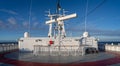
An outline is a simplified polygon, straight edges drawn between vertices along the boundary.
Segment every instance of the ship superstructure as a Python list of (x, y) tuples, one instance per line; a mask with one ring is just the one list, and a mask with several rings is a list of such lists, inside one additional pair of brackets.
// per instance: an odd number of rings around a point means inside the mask
[[(83, 36), (79, 37), (67, 37), (67, 35), (65, 31), (65, 28), (64, 21), (69, 19), (77, 17), (77, 14), (75, 13), (69, 15), (65, 15), (64, 10), (63, 11), (61, 15), (61, 10), (59, 2), (58, 1), (57, 8), (57, 13), (53, 14), (49, 13), (51, 12), (49, 11), (48, 17), (51, 19), (45, 22), (48, 26), (49, 25), (48, 37), (30, 37), (28, 32), (26, 32), (24, 33), (24, 37), (19, 39), (19, 47), (20, 51), (26, 51), (33, 52), (33, 54), (38, 55), (50, 55), (54, 56), (58, 55), (62, 55), (66, 56), (71, 55), (77, 56), (75, 55), (85, 55), (87, 53), (96, 53), (98, 51), (98, 47), (97, 40), (95, 37), (90, 37), (88, 33), (88, 32), (85, 31), (83, 34)], [(52, 25), (55, 24), (55, 26)]]

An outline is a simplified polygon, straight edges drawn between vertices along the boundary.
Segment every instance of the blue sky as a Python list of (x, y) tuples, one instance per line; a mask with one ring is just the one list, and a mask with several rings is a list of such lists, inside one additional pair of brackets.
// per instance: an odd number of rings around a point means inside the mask
[[(120, 0), (88, 0), (88, 13), (89, 13), (87, 17), (87, 31), (91, 34), (89, 35), (94, 36), (100, 39), (101, 40), (119, 40), (120, 42)], [(26, 31), (28, 31), (29, 15), (30, 4), (30, 0), (0, 0), (0, 40), (15, 40), (21, 37), (23, 37), (23, 33)], [(55, 13), (56, 8), (56, 4), (57, 0), (32, 0), (32, 5), (31, 16), (30, 21), (31, 19), (31, 36), (47, 36), (48, 30), (48, 25), (45, 24), (45, 21), (48, 20), (45, 11), (49, 10), (50, 8), (51, 12), (51, 13)], [(68, 14), (77, 13), (78, 17), (73, 19), (67, 20), (65, 21), (65, 25), (67, 36), (81, 36), (84, 31), (84, 19), (86, 3), (86, 0), (61, 0), (60, 4), (63, 10), (64, 8), (67, 12), (66, 15)], [(101, 3), (103, 4), (99, 6), (100, 7), (96, 7)]]

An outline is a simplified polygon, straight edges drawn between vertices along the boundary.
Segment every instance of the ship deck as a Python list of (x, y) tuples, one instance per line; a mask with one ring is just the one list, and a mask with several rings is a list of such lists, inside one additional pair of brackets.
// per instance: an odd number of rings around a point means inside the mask
[(33, 54), (29, 53), (20, 53), (17, 51), (11, 51), (13, 52), (9, 52), (1, 53), (0, 56), (0, 65), (5, 66), (79, 66), (77, 65), (82, 66), (109, 66), (107, 65), (114, 66), (120, 66), (120, 53), (116, 52), (101, 52), (97, 54), (90, 54), (83, 56), (34, 56)]

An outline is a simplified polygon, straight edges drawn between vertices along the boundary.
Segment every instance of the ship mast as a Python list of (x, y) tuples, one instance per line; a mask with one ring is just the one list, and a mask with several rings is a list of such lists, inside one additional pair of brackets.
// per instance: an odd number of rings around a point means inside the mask
[(86, 28), (87, 17), (88, 7), (88, 0), (87, 0), (86, 4), (85, 15), (85, 21), (84, 19), (85, 23), (85, 33), (87, 31)]
[(49, 10), (49, 15), (47, 16), (51, 19), (47, 21), (46, 20), (46, 24), (50, 25), (49, 26), (49, 30), (48, 35), (51, 41), (52, 37), (52, 23), (55, 23), (55, 29), (54, 27), (55, 33), (56, 34), (57, 31), (57, 36), (55, 35), (53, 36), (56, 37), (58, 39), (58, 43), (59, 55), (62, 55), (60, 53), (62, 40), (64, 36), (65, 37), (66, 36), (64, 24), (64, 20), (67, 20), (73, 18), (77, 16), (76, 13), (68, 15), (65, 15), (65, 11), (63, 9), (63, 14), (61, 14), (60, 10), (61, 12), (60, 0), (58, 0), (57, 5), (57, 9), (55, 14), (51, 14)]
[[(87, 31), (87, 18), (88, 6), (88, 0), (86, 0), (86, 6), (85, 13), (84, 22), (84, 26), (85, 32), (83, 33), (83, 37), (88, 37), (89, 35)], [(86, 42), (86, 41), (85, 40), (85, 42)]]
[(30, 35), (31, 29), (30, 31), (31, 27), (30, 28), (31, 24), (31, 17), (32, 5), (32, 0), (30, 0), (30, 5), (29, 14), (28, 23), (29, 21), (28, 26), (28, 31)]

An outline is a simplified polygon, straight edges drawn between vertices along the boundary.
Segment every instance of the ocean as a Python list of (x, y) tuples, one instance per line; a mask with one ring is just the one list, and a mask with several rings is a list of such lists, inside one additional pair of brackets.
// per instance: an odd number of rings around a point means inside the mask
[(0, 44), (18, 44), (18, 42), (16, 41), (0, 41)]
[[(118, 42), (106, 41), (102, 42), (104, 41), (100, 42), (99, 40), (98, 45), (111, 44), (112, 44), (112, 43), (117, 45), (120, 44), (120, 42)], [(16, 41), (0, 41), (0, 44), (18, 44), (18, 42)]]

